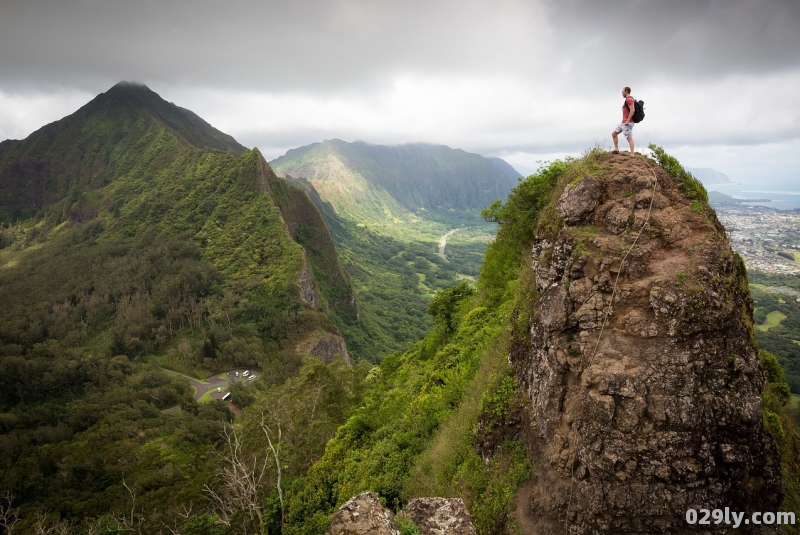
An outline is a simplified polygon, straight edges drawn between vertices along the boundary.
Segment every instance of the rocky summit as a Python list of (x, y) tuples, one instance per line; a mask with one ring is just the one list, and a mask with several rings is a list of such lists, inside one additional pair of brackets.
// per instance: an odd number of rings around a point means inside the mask
[[(601, 170), (557, 189), (536, 230), (530, 266), (536, 286), (529, 332), (518, 332), (510, 354), (517, 381), (527, 400), (531, 430), (526, 440), (533, 467), (532, 482), (519, 497), (518, 520), (533, 533), (698, 533), (684, 521), (687, 509), (728, 507), (733, 511), (776, 511), (782, 501), (780, 458), (772, 435), (764, 429), (761, 393), (766, 383), (759, 359), (752, 323), (753, 308), (743, 261), (731, 250), (726, 233), (690, 176), (678, 179), (644, 156), (601, 155)], [(703, 533), (721, 533), (731, 526), (704, 526)], [(776, 533), (766, 526), (759, 533)]]

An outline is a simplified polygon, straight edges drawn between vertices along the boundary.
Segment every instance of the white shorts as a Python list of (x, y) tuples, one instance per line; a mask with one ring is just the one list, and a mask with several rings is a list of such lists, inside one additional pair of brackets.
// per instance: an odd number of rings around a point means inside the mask
[(632, 122), (627, 124), (621, 123), (617, 126), (614, 132), (618, 133), (622, 133), (627, 138), (632, 138), (632, 131), (634, 124)]

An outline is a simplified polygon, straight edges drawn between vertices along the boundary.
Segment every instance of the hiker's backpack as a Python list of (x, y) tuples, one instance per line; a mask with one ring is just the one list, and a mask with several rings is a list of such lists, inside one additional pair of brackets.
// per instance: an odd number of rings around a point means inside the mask
[(644, 101), (638, 99), (638, 101), (634, 98), (635, 109), (632, 118), (631, 118), (634, 123), (638, 123), (642, 121), (645, 117), (644, 106)]

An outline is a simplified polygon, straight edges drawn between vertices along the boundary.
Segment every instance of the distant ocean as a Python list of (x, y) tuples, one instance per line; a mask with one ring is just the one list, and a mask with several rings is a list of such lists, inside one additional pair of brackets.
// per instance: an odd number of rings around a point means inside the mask
[(710, 184), (705, 186), (708, 191), (716, 191), (741, 199), (747, 198), (770, 199), (771, 202), (741, 203), (745, 205), (759, 205), (781, 210), (785, 210), (800, 209), (800, 184), (788, 183), (776, 183), (772, 184), (756, 183), (739, 183), (735, 184)]

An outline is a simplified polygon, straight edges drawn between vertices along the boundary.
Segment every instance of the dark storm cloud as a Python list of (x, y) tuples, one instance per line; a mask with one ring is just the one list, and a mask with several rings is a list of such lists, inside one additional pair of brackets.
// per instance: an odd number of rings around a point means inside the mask
[(50, 84), (96, 90), (121, 79), (136, 79), (149, 83), (244, 88), (265, 91), (369, 91), (383, 87), (393, 74), (404, 71), (425, 74), (459, 73), (484, 74), (512, 72), (523, 77), (560, 74), (566, 86), (619, 78), (627, 70), (635, 80), (655, 75), (704, 77), (739, 72), (767, 72), (796, 68), (800, 59), (800, 2), (739, 0), (675, 1), (552, 1), (541, 5), (534, 2), (419, 1), (391, 2), (332, 0), (294, 1), (196, 1), (4, 0), (0, 8), (0, 87)]
[(526, 27), (537, 28), (538, 9), (506, 2), (511, 18), (505, 16), (503, 1), (497, 4), (499, 11), (483, 3), (447, 1), (431, 6), (428, 2), (284, 1), (156, 1), (118, 2), (103, 0), (48, 2), (39, 0), (9, 1), (0, 6), (0, 64), (3, 80), (47, 81), (76, 84), (88, 79), (137, 79), (148, 81), (269, 89), (338, 87), (380, 82), (384, 75), (399, 70), (456, 70), (490, 62), (507, 65), (511, 58), (491, 58), (499, 45), (514, 49), (524, 44)]
[[(587, 72), (612, 72), (618, 76), (626, 72), (643, 73), (652, 76), (705, 78), (729, 74), (781, 72), (798, 68), (800, 61), (800, 2), (793, 0), (680, 0), (658, 1), (626, 0), (619, 1), (566, 0), (553, 3), (552, 22), (575, 62)], [(574, 45), (581, 42), (592, 43), (591, 49), (582, 54), (576, 52)]]

